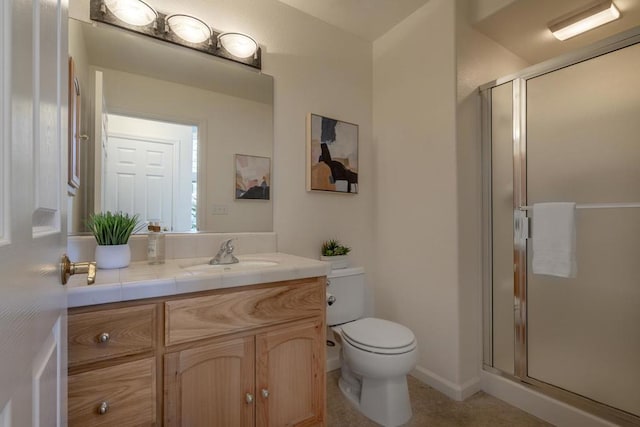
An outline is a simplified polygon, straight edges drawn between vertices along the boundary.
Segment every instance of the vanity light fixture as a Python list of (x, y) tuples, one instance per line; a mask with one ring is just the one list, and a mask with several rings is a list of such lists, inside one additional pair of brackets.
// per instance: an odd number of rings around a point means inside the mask
[(171, 31), (184, 40), (191, 43), (201, 43), (208, 40), (211, 44), (211, 38), (213, 35), (211, 28), (203, 21), (195, 17), (184, 14), (173, 14), (165, 17), (165, 32)]
[(222, 47), (235, 57), (242, 58), (248, 58), (256, 55), (258, 49), (258, 45), (255, 40), (248, 35), (236, 32), (226, 32), (218, 35), (218, 48)]
[(118, 18), (130, 25), (137, 26), (146, 26), (153, 23), (154, 27), (158, 16), (157, 12), (148, 4), (141, 0), (102, 0), (101, 11), (106, 14), (106, 8)]
[(548, 28), (557, 39), (563, 41), (605, 24), (620, 18), (621, 14), (615, 5), (612, 0), (600, 1), (591, 3), (580, 9), (563, 16), (549, 23)]
[(179, 13), (163, 13), (155, 10), (143, 0), (90, 0), (90, 16), (91, 20), (109, 24), (133, 32), (225, 59), (247, 65), (257, 69), (261, 69), (261, 50), (257, 42), (248, 35), (236, 32), (227, 32), (217, 31), (202, 20), (190, 15)]

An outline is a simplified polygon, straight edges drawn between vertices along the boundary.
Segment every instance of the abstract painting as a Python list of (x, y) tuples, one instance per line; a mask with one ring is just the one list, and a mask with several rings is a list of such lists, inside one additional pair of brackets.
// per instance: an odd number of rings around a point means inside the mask
[(235, 198), (239, 199), (270, 200), (270, 158), (247, 155), (237, 154), (235, 156), (236, 181), (235, 190)]
[(307, 190), (314, 190), (345, 193), (358, 193), (358, 125), (310, 113), (307, 118)]

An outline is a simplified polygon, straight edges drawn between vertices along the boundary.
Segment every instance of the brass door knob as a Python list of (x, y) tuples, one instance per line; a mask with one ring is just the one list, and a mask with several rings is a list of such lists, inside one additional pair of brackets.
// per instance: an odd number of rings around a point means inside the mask
[(91, 285), (95, 283), (96, 273), (96, 262), (83, 262), (75, 263), (71, 262), (67, 255), (65, 254), (61, 257), (60, 268), (60, 274), (61, 282), (63, 285), (67, 284), (68, 280), (71, 275), (80, 274), (87, 273), (87, 285)]

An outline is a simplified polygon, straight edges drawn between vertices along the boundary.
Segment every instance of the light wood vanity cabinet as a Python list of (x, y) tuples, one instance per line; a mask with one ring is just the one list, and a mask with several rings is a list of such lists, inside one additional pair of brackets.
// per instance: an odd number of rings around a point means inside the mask
[[(69, 309), (69, 425), (111, 425), (120, 427), (132, 425), (199, 426), (325, 426), (325, 278), (312, 278), (137, 301)], [(103, 402), (107, 402), (108, 410), (103, 416), (99, 414)], [(107, 342), (100, 342), (106, 332), (110, 336)], [(121, 398), (126, 398), (128, 405), (121, 405)], [(148, 374), (150, 365), (154, 375)]]
[(154, 425), (157, 419), (157, 366), (155, 354), (157, 307), (152, 304), (141, 304), (133, 307), (119, 308), (70, 309), (68, 319), (68, 362), (69, 366), (68, 389), (68, 422), (70, 427), (103, 426), (125, 426)]
[(324, 411), (325, 393), (323, 345), (324, 341), (324, 328), (322, 320), (313, 320), (291, 325), (283, 325), (258, 335), (228, 340), (167, 354), (165, 360), (165, 426), (184, 426), (315, 426), (324, 425)]

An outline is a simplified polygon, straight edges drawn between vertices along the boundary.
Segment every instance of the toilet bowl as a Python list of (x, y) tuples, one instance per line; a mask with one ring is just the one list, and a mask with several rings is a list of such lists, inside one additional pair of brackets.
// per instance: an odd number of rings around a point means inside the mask
[(417, 362), (417, 345), (414, 334), (407, 327), (387, 320), (375, 318), (361, 318), (364, 306), (364, 271), (360, 268), (355, 268), (350, 271), (334, 271), (330, 274), (328, 291), (335, 297), (335, 301), (327, 310), (327, 319), (335, 338), (342, 345), (341, 358), (341, 377), (339, 381), (340, 390), (364, 415), (376, 422), (388, 427), (401, 425), (407, 422), (412, 416), (406, 376)]

